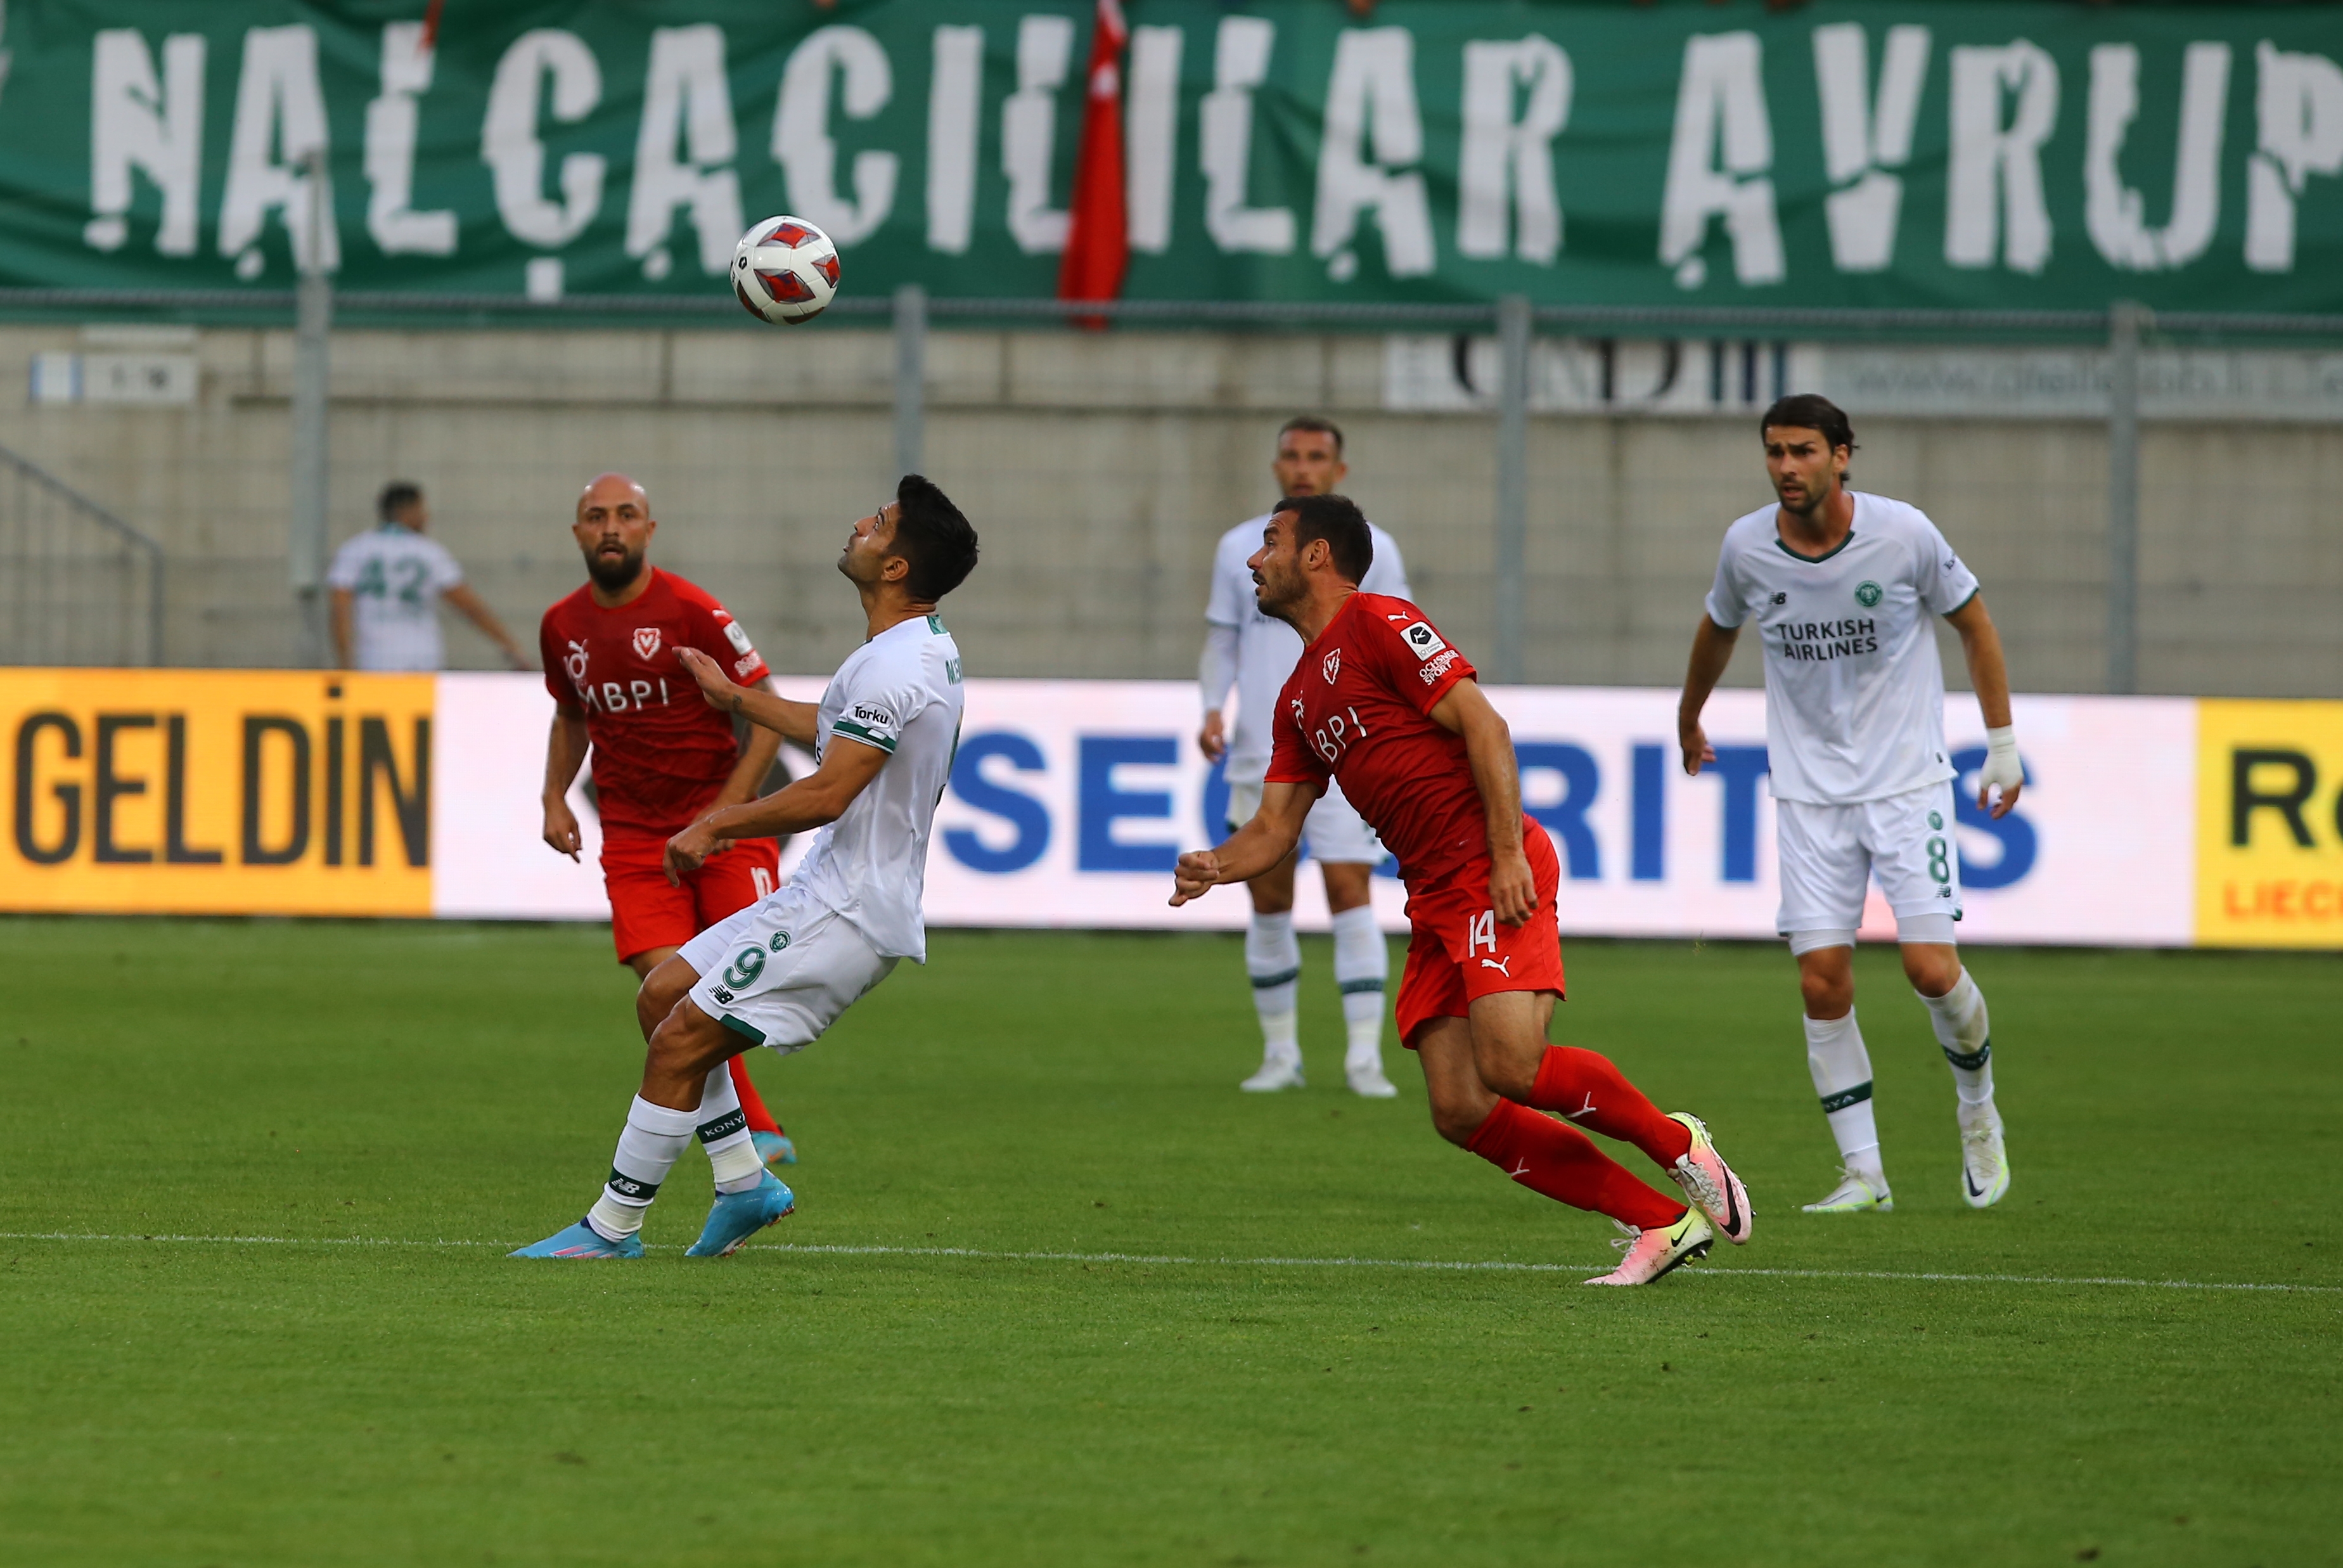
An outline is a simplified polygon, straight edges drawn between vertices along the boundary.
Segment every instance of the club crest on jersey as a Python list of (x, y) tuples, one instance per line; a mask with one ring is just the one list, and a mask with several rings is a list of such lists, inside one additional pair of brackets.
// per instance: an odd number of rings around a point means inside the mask
[(1877, 583), (1865, 579), (1855, 589), (1855, 598), (1865, 608), (1877, 607), (1884, 596), (1884, 591)]
[(1334, 684), (1339, 674), (1341, 664), (1341, 651), (1339, 648), (1327, 654), (1322, 662), (1322, 672), (1327, 684), (1331, 685)]
[(647, 661), (655, 658), (660, 648), (662, 638), (661, 629), (656, 627), (636, 628), (632, 635), (632, 645), (639, 657)]
[(1417, 620), (1403, 628), (1401, 635), (1422, 661), (1427, 662), (1446, 648), (1444, 641), (1426, 621)]

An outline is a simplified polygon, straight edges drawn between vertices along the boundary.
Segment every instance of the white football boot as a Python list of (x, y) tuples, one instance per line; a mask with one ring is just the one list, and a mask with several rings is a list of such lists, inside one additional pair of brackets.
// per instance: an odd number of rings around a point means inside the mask
[(1693, 1206), (1679, 1220), (1667, 1227), (1642, 1230), (1615, 1221), (1625, 1238), (1612, 1244), (1624, 1250), (1625, 1255), (1612, 1273), (1585, 1280), (1584, 1284), (1605, 1286), (1637, 1286), (1653, 1282), (1685, 1261), (1706, 1255), (1715, 1241), (1715, 1231), (1697, 1206)]
[(1301, 1059), (1298, 1052), (1289, 1055), (1272, 1051), (1265, 1057), (1261, 1068), (1239, 1085), (1242, 1091), (1249, 1092), (1271, 1092), (1306, 1087)]
[(2009, 1189), (2010, 1177), (2005, 1151), (2003, 1122), (1990, 1100), (1978, 1108), (1962, 1104), (1958, 1120), (1962, 1143), (1963, 1194), (1971, 1208), (1985, 1209), (1997, 1203)]
[(1890, 1212), (1894, 1207), (1892, 1195), (1883, 1175), (1873, 1178), (1845, 1168), (1838, 1184), (1820, 1201), (1802, 1206), (1802, 1212), (1821, 1214), (1846, 1214), (1863, 1212)]
[(1398, 1090), (1386, 1077), (1378, 1050), (1370, 1051), (1354, 1052), (1346, 1059), (1345, 1070), (1349, 1087), (1358, 1096), (1373, 1099), (1389, 1099), (1397, 1097)]

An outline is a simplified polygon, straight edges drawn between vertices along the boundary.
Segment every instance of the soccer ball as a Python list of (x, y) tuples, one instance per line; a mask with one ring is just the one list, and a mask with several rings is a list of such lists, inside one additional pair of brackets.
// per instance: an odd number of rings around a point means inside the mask
[(731, 279), (739, 302), (752, 314), (768, 322), (796, 326), (824, 311), (835, 296), (840, 276), (840, 262), (834, 243), (820, 227), (801, 218), (785, 216), (767, 218), (751, 226), (738, 244)]

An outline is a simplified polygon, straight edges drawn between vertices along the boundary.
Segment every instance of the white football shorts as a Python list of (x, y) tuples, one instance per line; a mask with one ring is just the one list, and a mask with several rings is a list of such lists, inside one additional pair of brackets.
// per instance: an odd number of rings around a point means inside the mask
[[(1849, 805), (1828, 805), (1786, 800), (1775, 801), (1780, 892), (1777, 929), (1785, 937), (1805, 931), (1852, 931), (1861, 925), (1867, 879), (1875, 876), (1902, 930), (1922, 916), (1932, 931), (1944, 930), (1944, 918), (1957, 921), (1962, 912), (1952, 781), (1946, 780), (1897, 795)], [(1913, 940), (1946, 940), (1947, 935), (1927, 934)]]
[(848, 1008), (888, 975), (899, 960), (879, 955), (855, 924), (793, 884), (785, 886), (698, 934), (679, 950), (679, 955), (699, 974), (689, 995), (699, 1009), (747, 1039), (785, 1055), (800, 1050), (819, 1038)]
[[(1329, 781), (1326, 793), (1314, 803), (1303, 826), (1303, 843), (1320, 862), (1380, 864), (1387, 854), (1377, 835), (1342, 793), (1338, 785)], [(1264, 789), (1262, 783), (1231, 782), (1228, 813), (1230, 829), (1242, 827), (1258, 812)]]

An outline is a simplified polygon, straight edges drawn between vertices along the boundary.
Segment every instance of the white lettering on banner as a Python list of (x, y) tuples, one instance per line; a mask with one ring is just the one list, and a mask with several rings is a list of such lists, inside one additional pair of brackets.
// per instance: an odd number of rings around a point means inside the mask
[(1402, 26), (1346, 30), (1340, 35), (1327, 94), (1320, 150), (1312, 254), (1327, 262), (1329, 277), (1340, 285), (1356, 275), (1357, 256), (1351, 247), (1362, 218), (1372, 210), (1378, 226), (1386, 269), (1393, 277), (1427, 276), (1436, 268), (1435, 245), (1423, 172), (1423, 136), (1413, 82), (1413, 34)]
[(580, 152), (565, 156), (559, 170), (560, 203), (547, 199), (543, 189), (546, 150), (538, 130), (540, 100), (556, 124), (574, 124), (587, 117), (600, 102), (602, 85), (598, 65), (589, 47), (576, 34), (555, 29), (533, 29), (514, 41), (500, 58), (493, 78), (482, 129), (481, 157), (489, 166), (498, 214), (508, 232), (528, 244), (551, 248), (564, 246), (584, 230), (599, 212), (607, 162), (600, 155)]
[(2187, 47), (2169, 220), (2160, 230), (2147, 226), (2144, 193), (2125, 184), (2118, 162), (2138, 107), (2139, 50), (2135, 44), (2105, 44), (2092, 48), (2086, 179), (2086, 226), (2097, 250), (2115, 267), (2139, 272), (2177, 269), (2203, 254), (2214, 237), (2219, 209), (2219, 167), (2231, 55), (2227, 44), (2199, 41)]
[(830, 134), (833, 77), (839, 78), (838, 109), (849, 119), (868, 120), (886, 106), (893, 93), (892, 69), (882, 45), (870, 32), (857, 26), (833, 25), (816, 29), (791, 54), (783, 73), (771, 138), (771, 152), (788, 176), (789, 210), (821, 226), (840, 247), (855, 245), (878, 231), (891, 212), (900, 166), (896, 154), (875, 149), (856, 154), (851, 167), (852, 197), (840, 194), (836, 184), (837, 143)]
[(1745, 286), (1780, 282), (1787, 276), (1772, 181), (1773, 141), (1762, 80), (1762, 47), (1755, 33), (1742, 32), (1688, 38), (1684, 57), (1663, 203), (1659, 260), (1674, 271), (1678, 286), (1693, 290), (1706, 283), (1706, 265), (1701, 255), (1712, 217), (1722, 217), (1733, 248), (1735, 279)]
[(926, 203), (929, 248), (943, 254), (964, 255), (971, 243), (980, 121), (983, 29), (979, 26), (942, 25), (934, 28), (929, 108)]
[[(1460, 158), (1457, 243), (1461, 255), (1496, 259), (1507, 254), (1508, 188), (1511, 192), (1514, 252), (1522, 260), (1551, 265), (1564, 245), (1564, 217), (1555, 187), (1552, 144), (1567, 124), (1574, 83), (1568, 54), (1543, 35), (1534, 34), (1515, 42), (1470, 41), (1463, 48), (1463, 141)], [(1516, 85), (1524, 89), (1519, 119), (1513, 116)]]
[(665, 278), (673, 264), (666, 246), (678, 207), (689, 208), (702, 272), (711, 276), (727, 273), (743, 226), (737, 173), (729, 165), (736, 155), (736, 131), (726, 73), (724, 32), (712, 23), (653, 30), (628, 216), (625, 254), (641, 261), (643, 276), (653, 283)]
[(307, 25), (250, 28), (246, 31), (218, 231), (218, 254), (235, 259), (236, 276), (246, 282), (257, 277), (266, 266), (257, 245), (269, 212), (280, 214), (297, 270), (336, 271), (340, 261), (337, 226), (330, 220), (316, 225), (318, 256), (310, 255), (312, 204), (323, 201), (326, 215), (334, 212), (330, 175), (314, 190), (304, 164), (311, 153), (327, 150), (328, 132), (318, 71), (316, 31)]
[(100, 30), (93, 42), (91, 185), (93, 216), (83, 231), (85, 243), (101, 251), (116, 251), (126, 241), (136, 172), (153, 181), (163, 198), (155, 249), (164, 256), (190, 256), (197, 248), (206, 40), (200, 34), (170, 35), (165, 41), (160, 81), (145, 40), (136, 28)]
[[(958, 765), (938, 813), (925, 889), (931, 924), (1240, 930), (1249, 903), (1231, 889), (1174, 911), (1167, 906), (1171, 857), (1226, 837), (1226, 787), (1187, 743), (1196, 697), (1192, 682), (981, 680), (970, 683)], [(1704, 715), (1720, 762), (1688, 779), (1677, 764), (1673, 690), (1499, 687), (1489, 693), (1515, 737), (1524, 810), (1553, 839), (1563, 874), (1556, 908), (1564, 933), (1775, 940), (1777, 900), (1762, 691), (1720, 690)], [(2017, 811), (1996, 823), (1961, 805), (1948, 835), (1960, 857), (1965, 940), (2178, 945), (2194, 939), (2197, 707), (2191, 699), (2019, 697), (2015, 719), (2029, 782)], [(527, 676), (443, 675), (434, 742), (435, 910), (476, 918), (608, 918), (590, 839), (582, 869), (544, 848), (538, 801), (548, 699), (541, 681)], [(1946, 702), (1958, 799), (1972, 799), (1985, 746), (1973, 699), (1955, 693)], [(1386, 930), (1404, 931), (1404, 892), (1387, 862), (1373, 880), (1374, 906)], [(1326, 929), (1322, 879), (1299, 877), (1297, 915), (1305, 930)], [(783, 676), (776, 684), (791, 699), (818, 699), (822, 681)], [(1883, 908), (1865, 928), (1865, 939), (1893, 940)], [(801, 834), (784, 851), (785, 873), (810, 842)], [(1342, 739), (1356, 739), (1356, 716), (1343, 715)]]
[(1887, 29), (1875, 101), (1866, 102), (1867, 34), (1861, 23), (1838, 23), (1815, 28), (1813, 42), (1827, 177), (1835, 188), (1825, 206), (1835, 266), (1843, 273), (1885, 272), (1892, 263), (1901, 207), (1902, 180), (1893, 172), (1908, 163), (1931, 43), (1930, 30), (1907, 24)]
[(2266, 39), (2257, 46), (2258, 149), (2248, 164), (2246, 262), (2255, 271), (2283, 273), (2294, 270), (2296, 247), (2296, 202), (2305, 195), (2309, 176), (2333, 176), (2343, 172), (2343, 69), (2325, 55), (2281, 51)]
[[(2055, 59), (2036, 45), (2021, 40), (2002, 47), (1956, 47), (1951, 51), (1950, 146), (1944, 258), (1951, 266), (1989, 268), (1997, 256), (2010, 270), (2035, 275), (2042, 270), (2051, 255), (2052, 226), (2042, 181), (2041, 151), (2056, 126), (2060, 79)], [(2005, 121), (2005, 92), (2015, 99)]]
[(418, 96), (429, 89), (434, 75), (434, 50), (424, 43), (424, 23), (394, 21), (383, 28), (379, 65), (380, 94), (367, 107), (363, 156), (369, 187), (368, 232), (385, 254), (453, 255), (458, 246), (458, 218), (453, 209), (415, 212), (410, 206), (418, 118)]
[(1021, 19), (1017, 46), (1017, 89), (1003, 103), (1001, 114), (1002, 172), (1009, 183), (1007, 226), (1021, 251), (1028, 255), (1062, 252), (1070, 226), (1070, 213), (1050, 206), (1050, 188), (1055, 143), (1057, 91), (1065, 82), (1074, 37), (1074, 23), (1063, 16), (1029, 15)]
[(1181, 61), (1185, 32), (1178, 26), (1138, 26), (1131, 31), (1127, 112), (1127, 235), (1132, 251), (1158, 255), (1169, 252), (1172, 238)]
[(1215, 43), (1214, 87), (1200, 103), (1200, 157), (1206, 183), (1205, 227), (1218, 248), (1225, 253), (1291, 254), (1297, 239), (1294, 214), (1286, 207), (1253, 207), (1247, 205), (1252, 142), (1253, 93), (1264, 84), (1275, 38), (1275, 25), (1265, 18), (1234, 15), (1220, 20)]

